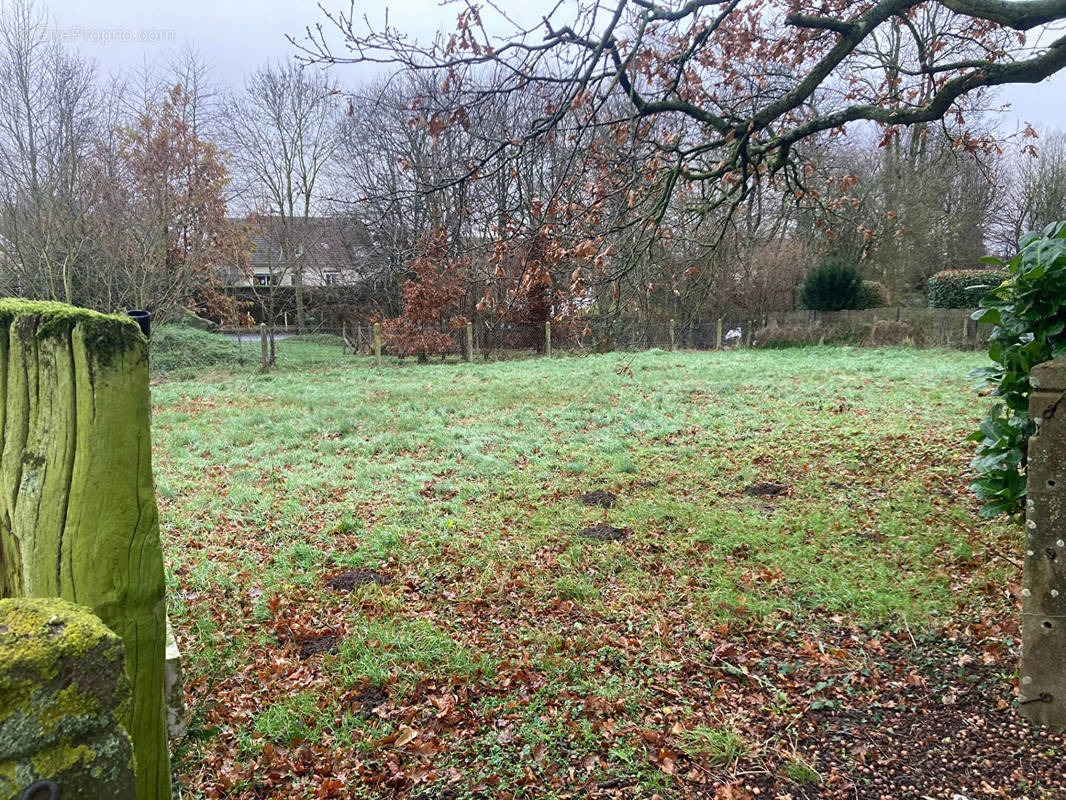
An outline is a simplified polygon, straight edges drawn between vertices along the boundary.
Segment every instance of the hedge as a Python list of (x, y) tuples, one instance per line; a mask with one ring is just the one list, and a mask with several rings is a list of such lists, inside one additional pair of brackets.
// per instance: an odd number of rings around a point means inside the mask
[(859, 291), (857, 309), (862, 310), (874, 308), (885, 307), (890, 304), (888, 289), (882, 283), (869, 280), (863, 280)]
[(981, 298), (991, 289), (1001, 284), (1008, 276), (1005, 271), (985, 269), (970, 269), (966, 270), (947, 270), (939, 272), (929, 278), (927, 282), (927, 290), (930, 308), (976, 308), (980, 303)]

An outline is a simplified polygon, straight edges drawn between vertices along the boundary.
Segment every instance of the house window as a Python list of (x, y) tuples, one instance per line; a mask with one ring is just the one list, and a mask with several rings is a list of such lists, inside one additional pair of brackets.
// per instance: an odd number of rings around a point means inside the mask
[(255, 273), (252, 280), (253, 285), (261, 286), (280, 285), (280, 277), (269, 273)]
[(330, 286), (339, 285), (340, 281), (340, 273), (337, 271), (326, 271), (324, 274), (324, 284)]

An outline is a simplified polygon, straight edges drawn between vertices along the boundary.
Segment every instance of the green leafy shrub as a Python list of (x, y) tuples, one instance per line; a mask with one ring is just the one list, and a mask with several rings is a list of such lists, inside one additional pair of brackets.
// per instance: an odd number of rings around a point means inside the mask
[(933, 308), (974, 308), (978, 306), (982, 298), (993, 288), (999, 285), (1008, 278), (1008, 273), (1001, 270), (973, 269), (971, 270), (947, 270), (939, 272), (929, 278), (927, 284), (929, 306)]
[(981, 475), (970, 487), (984, 503), (981, 515), (1017, 514), (1023, 512), (1026, 489), (1026, 452), (1029, 437), (1035, 432), (1035, 423), (1029, 418), (1030, 372), (1033, 366), (1066, 354), (1066, 221), (1047, 226), (1042, 234), (1028, 233), (1019, 240), (1019, 253), (1005, 264), (994, 259), (987, 260), (1006, 268), (1010, 280), (991, 290), (980, 302), (981, 308), (971, 316), (977, 321), (994, 325), (988, 353), (994, 365), (973, 371), (972, 375), (993, 388), (994, 402), (986, 418), (970, 439), (977, 442), (977, 456), (972, 465)]
[(889, 293), (884, 284), (875, 281), (863, 280), (859, 292), (857, 309), (863, 309), (876, 308), (888, 306), (890, 302)]
[(808, 272), (800, 288), (800, 304), (803, 308), (819, 311), (834, 311), (859, 309), (863, 296), (861, 271), (854, 265), (839, 258), (829, 257)]

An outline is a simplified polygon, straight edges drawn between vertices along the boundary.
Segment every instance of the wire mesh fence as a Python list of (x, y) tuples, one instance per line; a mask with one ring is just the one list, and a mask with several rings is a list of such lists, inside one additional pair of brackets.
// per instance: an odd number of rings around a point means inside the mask
[[(390, 337), (388, 327), (364, 322), (331, 326), (310, 326), (301, 331), (294, 326), (230, 329), (171, 340), (152, 338), (156, 370), (167, 371), (175, 367), (250, 367), (344, 363), (355, 357), (369, 357), (374, 364), (396, 359), (493, 361), (541, 356), (621, 351), (662, 350), (710, 350), (826, 344), (861, 346), (907, 346), (976, 349), (986, 343), (991, 327), (972, 322), (969, 309), (882, 308), (863, 311), (821, 312), (800, 311), (761, 315), (734, 315), (706, 321), (596, 319), (519, 323), (487, 318), (434, 330), (445, 335), (430, 352), (419, 352), (417, 345)], [(181, 358), (173, 358), (175, 347), (184, 351)]]

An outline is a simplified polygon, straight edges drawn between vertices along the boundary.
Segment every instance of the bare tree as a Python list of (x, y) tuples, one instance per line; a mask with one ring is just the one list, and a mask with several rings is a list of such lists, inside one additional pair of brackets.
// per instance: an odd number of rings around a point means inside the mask
[(29, 2), (20, 0), (5, 8), (0, 20), (0, 250), (8, 290), (25, 296), (94, 304), (96, 284), (86, 269), (94, 235), (88, 217), (92, 187), (87, 184), (85, 165), (101, 122), (92, 68), (65, 51), (49, 30), (46, 16)]
[(300, 231), (308, 229), (307, 222), (324, 208), (321, 183), (326, 179), (326, 167), (338, 147), (338, 91), (335, 84), (318, 70), (290, 63), (260, 68), (248, 78), (244, 92), (231, 98), (226, 136), (233, 157), (237, 179), (253, 209), (261, 215), (277, 218), (279, 224), (273, 227), (280, 250), (277, 268), (287, 271), (295, 288), (297, 323), (300, 331), (306, 328), (301, 252), (302, 242)]
[(1030, 129), (1022, 140), (1008, 151), (1000, 166), (996, 206), (990, 227), (990, 241), (995, 251), (1004, 257), (1013, 252), (1021, 235), (1028, 232), (1041, 231), (1052, 222), (1066, 218), (1066, 135), (1061, 131), (1053, 131), (1039, 136)]

